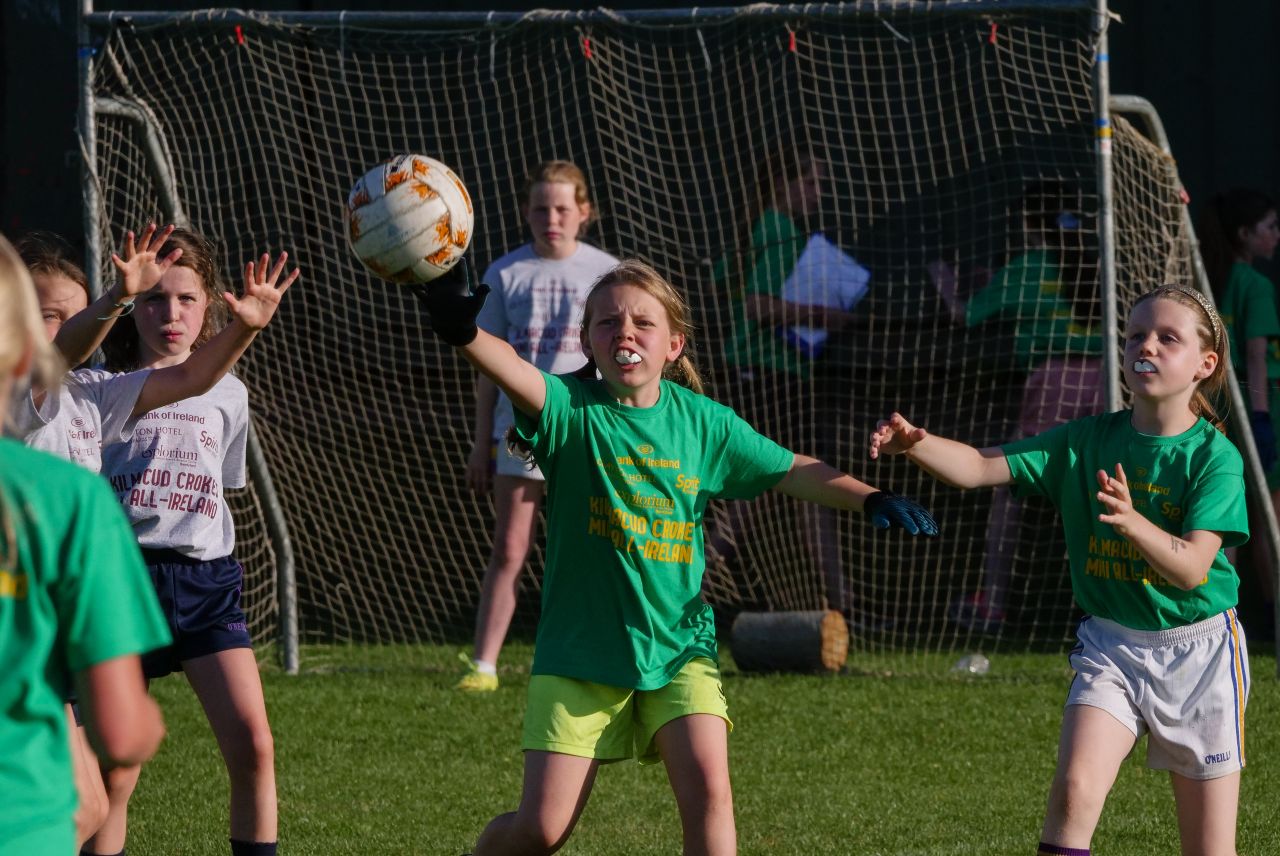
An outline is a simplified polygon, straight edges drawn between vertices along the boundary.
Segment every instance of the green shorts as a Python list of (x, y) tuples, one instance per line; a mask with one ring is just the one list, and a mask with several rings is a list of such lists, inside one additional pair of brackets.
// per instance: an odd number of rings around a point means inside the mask
[(654, 738), (659, 729), (672, 720), (692, 714), (711, 714), (722, 718), (731, 732), (733, 726), (728, 714), (717, 665), (709, 659), (699, 657), (692, 660), (666, 685), (656, 690), (643, 691), (553, 675), (533, 675), (530, 680), (522, 740), (522, 749), (554, 752), (606, 761), (617, 761), (635, 756), (642, 765), (660, 762)]

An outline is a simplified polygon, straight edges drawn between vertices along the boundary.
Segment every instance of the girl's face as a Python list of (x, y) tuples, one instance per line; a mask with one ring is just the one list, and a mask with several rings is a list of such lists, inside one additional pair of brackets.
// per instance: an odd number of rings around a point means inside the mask
[(804, 217), (813, 215), (819, 209), (825, 177), (825, 169), (821, 163), (815, 163), (802, 174), (783, 186), (780, 197), (777, 201), (779, 209), (790, 216)]
[(1280, 225), (1277, 220), (1277, 212), (1273, 210), (1269, 212), (1251, 228), (1241, 228), (1239, 236), (1242, 255), (1248, 263), (1258, 258), (1269, 260), (1271, 259), (1280, 240)]
[(1188, 406), (1199, 382), (1211, 376), (1218, 362), (1218, 354), (1203, 346), (1198, 328), (1199, 314), (1190, 307), (1169, 299), (1156, 298), (1143, 301), (1131, 312), (1126, 331), (1123, 372), (1126, 381), (1136, 398), (1156, 402), (1183, 398)]
[(198, 275), (189, 268), (175, 265), (169, 269), (154, 287), (137, 298), (134, 318), (139, 337), (139, 362), (142, 367), (161, 367), (181, 363), (187, 358), (202, 329), (209, 299)]
[(41, 314), (49, 341), (52, 341), (61, 327), (68, 319), (86, 308), (88, 304), (88, 296), (83, 286), (62, 274), (54, 273), (33, 273), (32, 278), (36, 289)]
[(639, 287), (620, 284), (597, 291), (591, 299), (591, 316), (589, 328), (582, 331), (583, 347), (594, 359), (604, 381), (612, 393), (621, 403), (643, 407), (652, 406), (658, 399), (661, 378), (666, 365), (679, 357), (685, 344), (685, 335), (672, 331), (666, 309), (658, 299)]
[(562, 259), (570, 257), (577, 250), (577, 240), (580, 229), (589, 219), (591, 209), (589, 203), (578, 203), (574, 184), (565, 182), (539, 182), (534, 184), (524, 211), (525, 217), (533, 235), (534, 247), (538, 255), (545, 258)]

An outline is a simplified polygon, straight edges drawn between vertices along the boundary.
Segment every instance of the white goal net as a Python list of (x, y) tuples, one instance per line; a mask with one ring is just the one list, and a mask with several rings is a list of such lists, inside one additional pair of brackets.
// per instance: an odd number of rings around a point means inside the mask
[[(567, 158), (586, 170), (602, 218), (588, 239), (613, 254), (647, 259), (681, 288), (694, 306), (696, 357), (714, 396), (733, 404), (761, 430), (871, 482), (919, 498), (943, 525), (938, 540), (875, 532), (858, 515), (823, 515), (776, 494), (748, 505), (712, 505), (705, 596), (727, 617), (741, 610), (845, 609), (854, 630), (853, 650), (948, 651), (995, 639), (1017, 649), (1061, 647), (1076, 621), (1057, 519), (1048, 505), (941, 487), (901, 461), (868, 462), (865, 444), (876, 419), (898, 409), (931, 430), (975, 444), (999, 444), (1024, 430), (1032, 376), (1060, 357), (1072, 364), (1039, 384), (1039, 420), (1094, 405), (1100, 347), (1059, 342), (1028, 356), (1026, 338), (1038, 316), (1025, 306), (977, 318), (990, 279), (1049, 255), (1075, 333), (1114, 343), (1101, 324), (1096, 255), (1099, 207), (1095, 127), (1093, 3), (876, 3), (626, 17), (622, 14), (272, 16), (230, 12), (93, 16), (93, 100), (139, 106), (146, 121), (100, 110), (93, 128), (104, 247), (124, 229), (170, 213), (159, 186), (167, 168), (188, 221), (219, 244), (228, 272), (258, 252), (289, 250), (304, 276), (237, 371), (250, 389), (255, 424), (295, 554), (300, 638), (305, 643), (395, 644), (468, 640), (490, 543), (492, 504), (467, 492), (463, 474), (471, 437), (472, 373), (435, 338), (411, 294), (367, 275), (347, 246), (343, 203), (354, 178), (395, 153), (422, 152), (450, 164), (472, 191), (477, 215), (472, 257), (479, 268), (527, 240), (516, 197), (526, 173), (541, 160)], [(742, 357), (748, 279), (762, 252), (749, 243), (763, 167), (785, 149), (822, 163), (822, 203), (797, 225), (823, 236), (869, 273), (866, 291), (810, 357), (786, 324), (754, 330), (766, 345)], [(1190, 281), (1178, 183), (1169, 161), (1123, 121), (1114, 139), (1117, 276), (1122, 314), (1135, 293), (1163, 281)], [(261, 492), (251, 489), (234, 501), (255, 635), (270, 638), (279, 619), (275, 580), (278, 551), (267, 535)], [(536, 621), (541, 552), (535, 551), (515, 629), (521, 633)], [(776, 202), (785, 188), (765, 176), (765, 195)], [(150, 166), (154, 150), (170, 161), (163, 171)]]

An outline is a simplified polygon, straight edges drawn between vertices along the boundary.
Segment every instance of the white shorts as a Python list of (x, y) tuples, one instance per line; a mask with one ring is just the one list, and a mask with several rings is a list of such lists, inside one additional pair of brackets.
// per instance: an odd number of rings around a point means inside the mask
[(1107, 711), (1138, 737), (1149, 731), (1147, 762), (1150, 768), (1167, 770), (1192, 779), (1211, 779), (1235, 773), (1244, 767), (1244, 714), (1250, 683), (1245, 636), (1234, 609), (1194, 624), (1158, 632), (1137, 631), (1098, 617), (1085, 618), (1077, 630), (1079, 641), (1069, 658), (1076, 672), (1066, 705), (1084, 704)]

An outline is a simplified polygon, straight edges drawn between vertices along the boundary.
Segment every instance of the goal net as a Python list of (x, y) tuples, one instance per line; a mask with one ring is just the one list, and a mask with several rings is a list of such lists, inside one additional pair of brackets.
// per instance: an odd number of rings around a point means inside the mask
[[(857, 514), (824, 514), (774, 493), (751, 503), (712, 503), (705, 594), (724, 617), (749, 610), (844, 609), (859, 650), (952, 651), (995, 639), (1017, 649), (1061, 646), (1076, 622), (1059, 525), (1050, 506), (981, 489), (962, 493), (938, 484), (900, 460), (867, 461), (867, 438), (877, 419), (897, 409), (932, 431), (982, 446), (1017, 438), (1031, 408), (1042, 422), (1101, 405), (1100, 347), (1116, 338), (1102, 328), (1097, 266), (1099, 207), (1094, 119), (1092, 3), (874, 3), (625, 17), (608, 14), (296, 16), (224, 12), (94, 16), (93, 98), (139, 106), (147, 121), (98, 112), (94, 152), (105, 247), (124, 229), (167, 214), (158, 179), (168, 170), (191, 226), (216, 240), (228, 272), (260, 252), (287, 250), (304, 272), (276, 319), (239, 365), (295, 556), (300, 633), (303, 643), (395, 644), (467, 640), (491, 542), (492, 502), (468, 492), (464, 478), (473, 410), (471, 370), (436, 339), (411, 294), (367, 275), (346, 245), (343, 202), (354, 179), (394, 153), (423, 152), (450, 164), (472, 191), (477, 215), (472, 257), (480, 268), (527, 240), (516, 194), (531, 167), (548, 158), (571, 159), (586, 170), (601, 218), (587, 240), (616, 255), (647, 259), (681, 288), (694, 307), (696, 357), (714, 397), (732, 404), (761, 431), (875, 484), (919, 498), (943, 526), (936, 540), (875, 531)], [(1116, 248), (1121, 318), (1134, 294), (1163, 281), (1190, 281), (1177, 178), (1168, 160), (1121, 120), (1114, 136)], [(753, 217), (785, 205), (790, 183), (767, 167), (788, 151), (819, 166), (820, 202), (791, 218), (803, 236), (820, 232), (850, 280), (867, 271), (865, 295), (797, 274), (788, 309), (784, 271), (774, 272), (775, 324), (753, 312), (766, 247), (752, 246)], [(234, 500), (254, 635), (270, 638), (279, 619), (275, 585), (277, 553), (266, 534), (260, 493), (250, 489)], [(1026, 344), (1046, 314), (1032, 303), (981, 316), (988, 283), (1031, 269), (1068, 322), (1071, 339)], [(536, 621), (542, 547), (535, 548), (514, 630), (527, 633)], [(819, 323), (793, 304), (832, 304), (825, 340), (805, 332)], [(170, 163), (157, 170), (149, 153), (160, 150)]]

